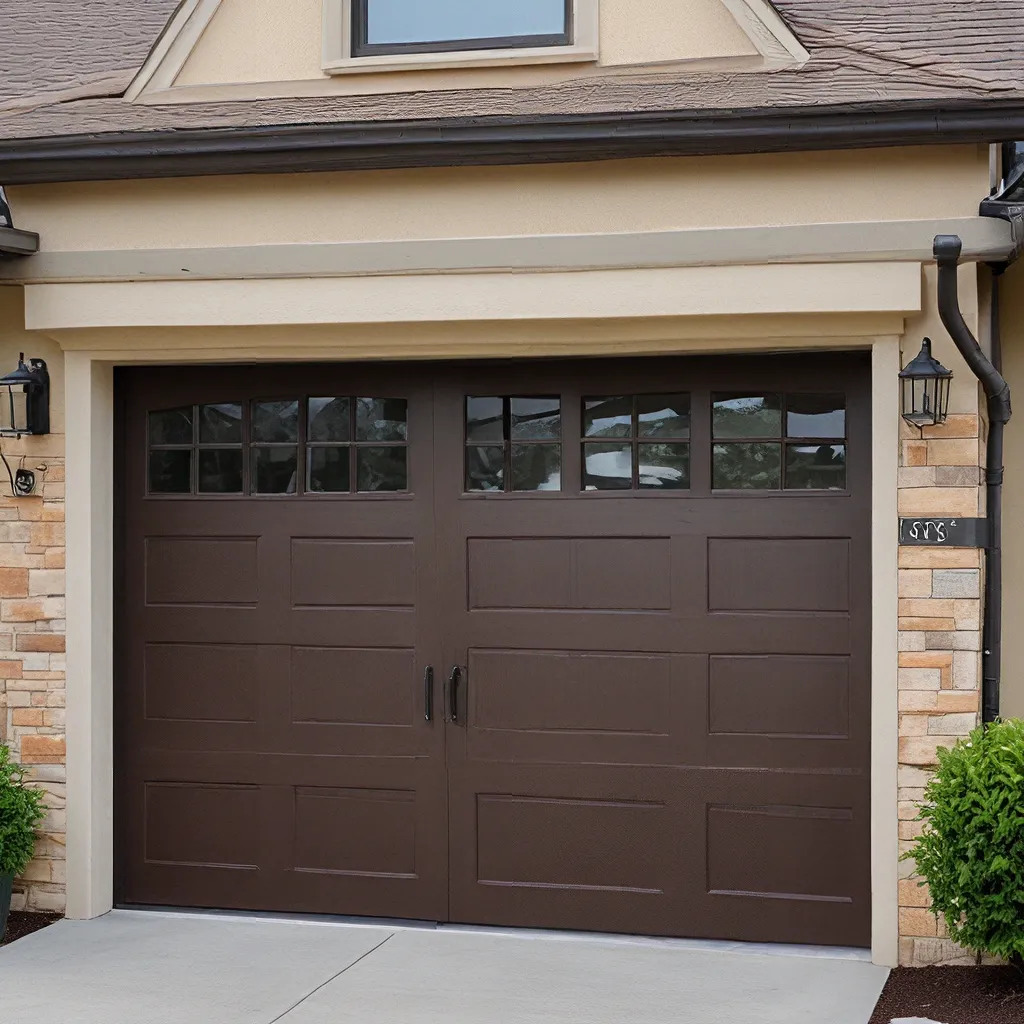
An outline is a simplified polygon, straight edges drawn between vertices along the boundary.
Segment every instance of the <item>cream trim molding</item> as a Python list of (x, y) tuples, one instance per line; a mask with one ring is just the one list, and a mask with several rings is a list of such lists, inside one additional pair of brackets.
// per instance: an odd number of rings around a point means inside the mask
[(599, 55), (599, 0), (573, 0), (573, 43), (561, 46), (502, 48), (412, 54), (356, 57), (352, 55), (353, 0), (323, 0), (322, 69), (329, 74), (346, 74), (364, 72), (378, 72), (439, 67), (473, 67), (495, 64), (503, 65), (595, 61)]
[(642, 317), (898, 312), (918, 312), (922, 305), (922, 276), (920, 263), (846, 264), (708, 267), (522, 274), (432, 275), (342, 278), (26, 285), (25, 290), (26, 329), (33, 330), (114, 327), (193, 327), (278, 325), (550, 320), (596, 320)]
[(801, 67), (811, 58), (809, 53), (773, 6), (768, 0), (722, 0), (737, 22), (763, 57), (768, 68)]
[[(221, 5), (222, 0), (184, 0), (124, 95), (129, 102), (154, 103), (194, 102), (279, 96), (334, 94), (330, 76), (363, 72), (511, 65), (533, 65), (571, 62), (600, 64), (600, 0), (574, 0), (576, 35), (573, 46), (549, 47), (351, 58), (351, 0), (324, 0), (321, 47), (325, 78), (321, 81), (228, 84), (215, 86), (175, 86), (176, 80)], [(762, 60), (744, 56), (660, 62), (656, 67), (691, 65), (694, 71), (756, 71), (803, 67), (811, 56), (768, 0), (721, 0), (760, 55)]]
[(124, 95), (129, 102), (136, 102), (143, 93), (170, 90), (198, 42), (220, 7), (221, 0), (184, 0), (169, 22), (160, 38)]
[(1014, 243), (1010, 224), (993, 218), (967, 217), (954, 219), (703, 229), (660, 232), (406, 240), (379, 242), (299, 243), (155, 250), (139, 249), (40, 252), (28, 260), (0, 261), (0, 282), (29, 284), (98, 281), (213, 280), (519, 271), (590, 270), (808, 263), (931, 262), (933, 238), (939, 234), (957, 234), (964, 240), (964, 260), (1001, 262), (1013, 255)]
[[(114, 513), (113, 448), (114, 442), (113, 363), (94, 350), (68, 354), (65, 390), (67, 398), (68, 607), (67, 810), (68, 897), (67, 914), (70, 919), (93, 919), (111, 910), (113, 903), (114, 842), (111, 814), (114, 801), (113, 736), (113, 533)], [(897, 591), (895, 513), (899, 410), (896, 374), (900, 361), (897, 336), (844, 339), (841, 347), (872, 347), (873, 443), (872, 658), (872, 958), (877, 965), (896, 966), (898, 943), (896, 804), (897, 755), (895, 721), (897, 701), (896, 615)], [(156, 364), (191, 363), (191, 352), (153, 349), (144, 358)], [(294, 358), (294, 352), (279, 348), (261, 355), (266, 360)], [(772, 349), (773, 342), (763, 339), (751, 348)], [(836, 340), (824, 337), (820, 344), (833, 348)], [(688, 350), (685, 343), (676, 349), (680, 355)], [(340, 349), (333, 358), (345, 358)]]

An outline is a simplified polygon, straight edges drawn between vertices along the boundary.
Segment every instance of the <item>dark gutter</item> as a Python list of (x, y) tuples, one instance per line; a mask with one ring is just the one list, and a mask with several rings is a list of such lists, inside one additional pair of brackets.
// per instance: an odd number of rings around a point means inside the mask
[(335, 170), (588, 161), (638, 157), (728, 154), (991, 142), (1024, 135), (1024, 99), (1011, 102), (933, 103), (727, 111), (618, 113), (520, 117), (490, 117), (312, 124), (254, 128), (242, 127), (95, 134), (0, 142), (0, 180), (10, 185), (50, 182), (251, 173), (298, 173)]
[[(981, 383), (988, 400), (988, 434), (985, 477), (987, 497), (988, 543), (986, 550), (986, 561), (982, 647), (982, 716), (984, 723), (993, 722), (999, 717), (1000, 702), (1002, 618), (1002, 502), (1004, 429), (1011, 416), (1010, 388), (997, 367), (984, 353), (966, 323), (959, 305), (957, 272), (963, 244), (958, 236), (937, 236), (934, 241), (934, 253), (938, 266), (938, 306), (941, 320), (969, 367)], [(994, 318), (998, 316), (998, 273), (994, 279), (993, 304)], [(998, 359), (1000, 348), (997, 332), (993, 340), (993, 352)]]
[(15, 257), (32, 255), (39, 251), (40, 239), (37, 233), (6, 227), (0, 227), (0, 257)]

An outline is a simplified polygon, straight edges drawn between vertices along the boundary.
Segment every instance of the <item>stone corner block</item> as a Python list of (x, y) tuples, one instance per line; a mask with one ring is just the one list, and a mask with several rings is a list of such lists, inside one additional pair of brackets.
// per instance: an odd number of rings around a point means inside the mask
[(933, 574), (932, 585), (932, 596), (938, 598), (978, 598), (980, 593), (980, 570), (974, 569), (936, 569)]

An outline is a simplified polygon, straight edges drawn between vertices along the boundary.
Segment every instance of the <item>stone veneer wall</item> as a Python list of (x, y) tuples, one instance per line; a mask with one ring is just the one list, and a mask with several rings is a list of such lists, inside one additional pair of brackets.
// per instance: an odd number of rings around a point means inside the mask
[(46, 792), (47, 816), (41, 826), (35, 859), (15, 885), (13, 908), (63, 913), (65, 904), (65, 593), (64, 459), (29, 457), (24, 465), (37, 471), (36, 494), (26, 498), (0, 497), (0, 742), (12, 748), (15, 759), (30, 768), (30, 779)]
[[(917, 809), (939, 746), (951, 746), (975, 727), (980, 719), (982, 550), (901, 546), (899, 554), (899, 832), (901, 854), (918, 832)], [(984, 514), (983, 472), (984, 456), (983, 422), (973, 415), (951, 415), (943, 426), (919, 430), (902, 423), (899, 506), (900, 516), (978, 516)], [(975, 962), (975, 958), (948, 938), (943, 924), (930, 913), (927, 889), (919, 886), (913, 862), (901, 862), (899, 889), (900, 963), (913, 966)]]

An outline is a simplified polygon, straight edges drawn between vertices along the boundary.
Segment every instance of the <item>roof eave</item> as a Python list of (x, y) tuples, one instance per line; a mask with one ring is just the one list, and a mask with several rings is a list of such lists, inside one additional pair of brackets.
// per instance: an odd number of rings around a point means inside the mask
[(54, 182), (251, 173), (288, 173), (359, 169), (587, 161), (653, 156), (710, 155), (995, 142), (1024, 137), (1024, 99), (1013, 100), (877, 105), (841, 108), (821, 107), (709, 112), (672, 111), (529, 117), (456, 118), (116, 133), (0, 141), (0, 181), (10, 185)]

